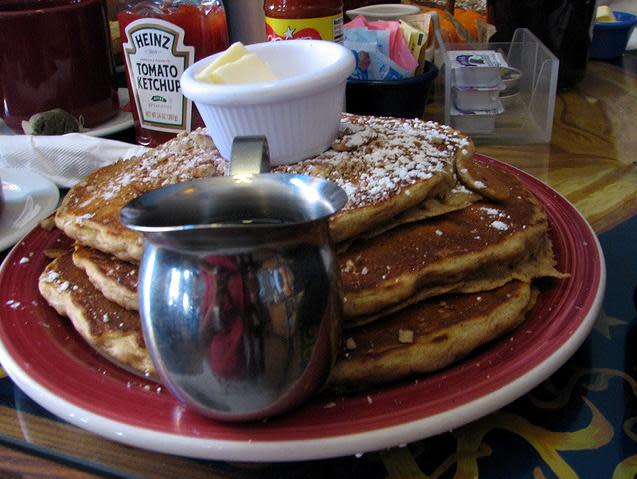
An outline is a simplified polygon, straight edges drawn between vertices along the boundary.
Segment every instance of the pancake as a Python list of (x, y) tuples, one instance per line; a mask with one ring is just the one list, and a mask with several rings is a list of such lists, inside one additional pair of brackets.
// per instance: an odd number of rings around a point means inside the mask
[(61, 315), (68, 317), (79, 334), (96, 350), (118, 365), (145, 375), (154, 375), (154, 368), (144, 344), (138, 312), (128, 310), (106, 299), (91, 283), (85, 273), (74, 265), (70, 251), (53, 260), (45, 269), (39, 279), (39, 290), (48, 303)]
[[(470, 292), (495, 288), (513, 279), (528, 281), (544, 276), (561, 277), (555, 269), (551, 245), (546, 235), (547, 225), (544, 211), (534, 198), (513, 176), (498, 170), (489, 173), (499, 179), (495, 183), (507, 186), (507, 201), (499, 202), (483, 201), (471, 204), (476, 195), (460, 189), (461, 195), (467, 195), (472, 198), (458, 211), (402, 227), (356, 243), (345, 250), (339, 249), (339, 259), (344, 285), (346, 326), (362, 324), (376, 319), (422, 299), (449, 292)], [(136, 280), (136, 266), (79, 246), (74, 254), (74, 263), (85, 270), (93, 284), (109, 299), (129, 309), (137, 309)]]
[[(351, 318), (344, 322), (344, 327), (349, 328), (370, 322), (399, 310), (424, 299), (452, 292), (476, 292), (494, 289), (514, 279), (529, 282), (538, 277), (564, 277), (555, 270), (551, 243), (547, 238), (536, 251), (530, 251), (519, 263), (513, 264), (498, 263), (489, 265), (457, 282), (425, 288), (401, 302), (379, 311), (373, 314)], [(75, 266), (83, 270), (95, 288), (109, 300), (127, 309), (138, 311), (138, 296), (137, 292), (138, 266), (93, 249), (76, 244), (72, 256)]]
[[(137, 293), (138, 267), (136, 263), (125, 261), (107, 253), (76, 243), (72, 257), (75, 265), (84, 271), (95, 288), (99, 290), (106, 298), (127, 309), (138, 310), (138, 297)], [(459, 190), (458, 194), (442, 200), (432, 199), (404, 213), (404, 217), (397, 218), (394, 223), (389, 223), (374, 231), (365, 233), (363, 237), (373, 237), (404, 222), (411, 222), (426, 218), (432, 215), (436, 216), (465, 207), (477, 199), (477, 195), (469, 193), (465, 190)], [(344, 242), (339, 245), (339, 253), (344, 252), (350, 243)], [(370, 316), (366, 321), (374, 319)]]
[[(524, 313), (533, 306), (535, 295), (528, 282), (512, 281), (499, 288), (485, 292), (442, 296), (418, 303), (374, 323), (347, 331), (344, 335), (343, 346), (329, 380), (330, 387), (348, 391), (397, 380), (412, 374), (431, 372), (445, 367), (482, 345), (498, 337), (524, 320)], [(94, 288), (83, 271), (74, 266), (70, 252), (62, 255), (49, 264), (40, 277), (39, 286), (42, 295), (61, 315), (69, 317), (78, 333), (95, 349), (113, 363), (130, 371), (151, 377), (156, 373), (143, 340), (139, 314), (135, 311), (127, 310), (108, 300)]]
[(425, 299), (431, 298), (450, 293), (470, 293), (488, 291), (502, 286), (511, 281), (516, 280), (530, 283), (537, 278), (563, 278), (568, 276), (556, 270), (551, 241), (547, 237), (535, 251), (530, 251), (521, 257), (520, 261), (516, 263), (497, 262), (487, 265), (455, 282), (447, 283), (436, 286), (432, 285), (425, 287), (402, 301), (367, 315), (346, 318), (342, 327), (349, 329), (375, 321)]
[(411, 223), (438, 216), (454, 211), (462, 209), (477, 201), (483, 199), (483, 197), (465, 188), (462, 184), (458, 184), (441, 198), (430, 198), (410, 209), (394, 217), (372, 230), (364, 232), (359, 238), (367, 239), (372, 238), (403, 224)]
[(537, 293), (527, 282), (513, 281), (491, 291), (469, 294), (453, 294), (418, 303), (382, 320), (346, 332), (343, 337), (343, 346), (329, 380), (329, 386), (334, 389), (350, 391), (398, 380), (414, 374), (424, 374), (444, 368), (455, 362), (480, 346), (491, 341), (514, 328), (524, 321), (525, 315), (534, 305)]
[[(555, 269), (546, 214), (533, 195), (512, 175), (491, 166), (472, 161), (473, 145), (468, 137), (448, 127), (418, 120), (365, 117), (343, 114), (341, 132), (329, 151), (303, 162), (273, 168), (277, 172), (307, 174), (335, 181), (349, 194), (346, 206), (329, 220), (332, 238), (340, 244), (338, 259), (341, 268), (345, 305), (348, 343), (366, 344), (368, 334), (383, 336), (384, 346), (344, 352), (334, 370), (333, 385), (347, 388), (393, 380), (415, 372), (426, 372), (441, 368), (519, 323), (534, 299), (529, 282), (540, 276), (561, 276)], [(137, 303), (137, 263), (141, 255), (141, 236), (120, 224), (119, 212), (127, 202), (148, 191), (177, 182), (226, 174), (227, 165), (204, 130), (199, 128), (138, 157), (101, 168), (70, 190), (55, 216), (56, 225), (77, 242), (75, 250), (54, 260), (41, 275), (39, 286), (43, 296), (61, 314), (69, 317), (82, 338), (112, 361), (134, 371), (152, 375), (154, 369), (143, 342)], [(450, 295), (451, 312), (438, 315), (440, 295)], [(396, 344), (396, 331), (415, 340)], [(472, 305), (479, 297), (490, 298), (482, 304)]]
[(182, 134), (158, 148), (150, 150), (143, 155), (126, 160), (120, 160), (95, 171), (84, 180), (71, 188), (56, 212), (55, 223), (66, 235), (82, 244), (114, 255), (125, 260), (137, 259), (141, 256), (142, 244), (141, 237), (121, 224), (119, 218), (120, 210), (126, 203), (144, 193), (162, 186), (204, 177), (224, 175), (226, 168), (226, 164), (203, 129), (187, 134)]
[(425, 289), (454, 284), (471, 277), (479, 276), (480, 271), (492, 265), (516, 265), (546, 242), (548, 227), (546, 213), (533, 195), (512, 175), (500, 170), (493, 170), (493, 174), (510, 190), (507, 201), (497, 202), (482, 200), (460, 210), (424, 221), (401, 226), (371, 239), (354, 243), (338, 258), (341, 271), (344, 295), (345, 318), (367, 316), (402, 302)]
[[(362, 117), (344, 114), (341, 132), (331, 149), (316, 157), (291, 165), (275, 167), (272, 171), (305, 174), (331, 179), (343, 187), (348, 195), (348, 202), (340, 212), (330, 218), (330, 231), (335, 242), (345, 241), (373, 228), (429, 199), (442, 198), (457, 184), (453, 165), (457, 157), (470, 157), (473, 153), (473, 145), (470, 139), (456, 130), (436, 123), (414, 120)], [(56, 213), (55, 222), (67, 235), (82, 244), (114, 255), (123, 260), (139, 260), (141, 253), (141, 236), (120, 224), (119, 212), (127, 202), (146, 192), (166, 185), (198, 178), (224, 175), (228, 166), (212, 143), (204, 128), (184, 134), (138, 157), (120, 161), (97, 170), (69, 191)]]
[(127, 309), (138, 310), (138, 296), (137, 292), (138, 278), (138, 265), (126, 261), (120, 260), (113, 256), (91, 248), (76, 244), (72, 255), (73, 263), (79, 268), (83, 270), (94, 287), (98, 290), (109, 300)]
[(459, 157), (455, 163), (455, 167), (458, 177), (464, 186), (486, 198), (495, 201), (504, 201), (509, 198), (510, 190), (507, 185), (507, 183), (498, 172), (498, 168), (482, 162), (475, 161), (471, 158), (465, 157)]
[(415, 119), (381, 118), (344, 114), (342, 127), (343, 135), (336, 141), (331, 149), (314, 158), (290, 165), (278, 166), (275, 171), (288, 173), (305, 174), (331, 180), (343, 188), (348, 196), (348, 201), (342, 210), (330, 218), (330, 229), (333, 240), (338, 243), (350, 239), (387, 222), (400, 213), (415, 207), (428, 199), (444, 197), (457, 183), (454, 173), (454, 162), (459, 158), (470, 158), (474, 151), (473, 143), (467, 136), (447, 126)]

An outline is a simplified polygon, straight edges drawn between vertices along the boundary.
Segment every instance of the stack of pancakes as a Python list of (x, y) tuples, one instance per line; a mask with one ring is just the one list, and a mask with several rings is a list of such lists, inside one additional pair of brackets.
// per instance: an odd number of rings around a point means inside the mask
[[(546, 215), (534, 196), (511, 174), (473, 160), (473, 142), (460, 132), (433, 122), (343, 115), (340, 135), (328, 151), (299, 163), (274, 168), (277, 172), (300, 173), (326, 178), (339, 184), (348, 194), (347, 205), (330, 219), (330, 230), (337, 247), (344, 293), (343, 346), (330, 380), (332, 387), (349, 390), (442, 368), (519, 324), (538, 296), (531, 283), (542, 276), (561, 277), (555, 269)], [(122, 366), (147, 375), (155, 373), (141, 334), (137, 300), (137, 272), (143, 244), (139, 235), (120, 224), (119, 211), (129, 200), (160, 186), (193, 179), (226, 174), (228, 167), (203, 129), (179, 137), (139, 157), (121, 161), (96, 171), (69, 191), (55, 217), (56, 226), (76, 242), (73, 250), (59, 254), (42, 273), (39, 284), (42, 295), (59, 313), (70, 318), (78, 332), (99, 351)]]

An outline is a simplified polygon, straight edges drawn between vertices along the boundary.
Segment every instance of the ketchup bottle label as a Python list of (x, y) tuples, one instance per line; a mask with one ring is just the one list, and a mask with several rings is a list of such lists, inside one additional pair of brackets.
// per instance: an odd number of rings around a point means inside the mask
[(342, 43), (343, 39), (343, 20), (342, 15), (338, 15), (316, 18), (294, 19), (283, 19), (268, 17), (266, 15), (266, 36), (268, 41), (303, 39), (326, 40)]
[(183, 44), (184, 30), (178, 26), (160, 19), (152, 18), (142, 18), (127, 25), (125, 29), (127, 41), (123, 46), (128, 74), (139, 116), (141, 127), (151, 130), (178, 133), (179, 131), (191, 129), (192, 111), (192, 104), (182, 93), (180, 85), (180, 77), (184, 70), (194, 62), (194, 48)]

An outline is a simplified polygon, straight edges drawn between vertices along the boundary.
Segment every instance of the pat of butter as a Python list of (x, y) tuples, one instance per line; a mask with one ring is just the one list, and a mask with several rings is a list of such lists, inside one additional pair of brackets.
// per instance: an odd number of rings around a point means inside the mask
[(200, 81), (213, 82), (211, 75), (217, 68), (237, 60), (249, 53), (241, 42), (235, 42), (221, 55), (212, 62), (203, 70), (196, 75), (196, 79)]
[(611, 9), (607, 5), (602, 5), (597, 8), (596, 15), (596, 22), (615, 22), (617, 21)]
[(249, 52), (240, 42), (236, 42), (229, 47), (225, 52), (198, 74), (196, 75), (196, 79), (203, 82), (222, 84), (239, 84), (252, 83), (276, 80), (277, 78), (267, 64), (257, 56)]
[(258, 57), (254, 54), (250, 53), (234, 61), (221, 66), (211, 73), (211, 77), (214, 83), (235, 84), (262, 82), (276, 80), (277, 78), (266, 64)]

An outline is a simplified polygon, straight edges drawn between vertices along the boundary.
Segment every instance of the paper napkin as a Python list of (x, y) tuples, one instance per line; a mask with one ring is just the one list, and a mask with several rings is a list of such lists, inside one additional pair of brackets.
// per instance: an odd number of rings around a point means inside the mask
[(31, 169), (48, 178), (61, 187), (68, 188), (80, 181), (93, 171), (101, 167), (114, 162), (120, 158), (127, 158), (144, 153), (148, 148), (119, 141), (90, 136), (79, 133), (71, 133), (66, 135), (54, 136), (13, 135), (0, 135), (0, 167), (21, 168)]

